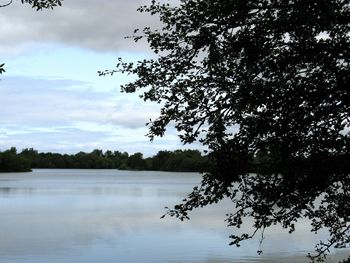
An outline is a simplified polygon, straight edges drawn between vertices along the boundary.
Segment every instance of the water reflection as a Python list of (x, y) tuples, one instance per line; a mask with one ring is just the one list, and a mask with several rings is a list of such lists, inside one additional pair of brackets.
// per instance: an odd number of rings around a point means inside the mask
[[(170, 206), (180, 201), (200, 179), (199, 175), (152, 172), (130, 172), (105, 170), (36, 170), (31, 174), (0, 174), (0, 227), (1, 231), (0, 248), (0, 262), (46, 262), (71, 262), (206, 262), (210, 263), (239, 262), (307, 262), (305, 258), (306, 250), (312, 250), (314, 244), (319, 238), (309, 234), (306, 225), (301, 224), (296, 234), (289, 236), (281, 229), (276, 227), (268, 232), (263, 247), (265, 253), (261, 256), (257, 256), (258, 240), (248, 242), (238, 249), (227, 246), (229, 233), (223, 221), (225, 213), (229, 211), (231, 203), (227, 202), (217, 206), (197, 211), (189, 222), (180, 222), (171, 218), (160, 220), (164, 206)], [(333, 258), (330, 262), (337, 262)], [(339, 257), (340, 252), (334, 256)]]
[(21, 194), (22, 195), (32, 195), (37, 190), (34, 188), (22, 188), (4, 187), (0, 187), (0, 196), (17, 195)]

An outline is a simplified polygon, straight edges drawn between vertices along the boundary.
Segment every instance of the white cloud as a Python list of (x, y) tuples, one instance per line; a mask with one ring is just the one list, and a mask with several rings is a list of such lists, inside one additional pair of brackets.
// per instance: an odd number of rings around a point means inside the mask
[[(107, 124), (112, 124), (120, 127), (129, 128), (133, 128), (144, 127), (149, 118), (154, 118), (158, 113), (158, 107), (144, 104), (140, 101), (132, 101), (125, 99), (118, 99), (118, 91), (104, 92), (99, 92), (90, 90), (86, 91), (85, 86), (89, 87), (88, 83), (66, 80), (53, 80), (35, 79), (27, 77), (14, 77), (4, 79), (1, 84), (0, 89), (0, 105), (2, 105), (2, 109), (0, 113), (0, 123), (11, 124), (19, 124), (26, 125), (33, 124), (50, 126), (82, 122), (91, 123), (100, 125)], [(69, 89), (70, 86), (76, 86), (78, 85), (82, 86), (77, 89)]]
[[(145, 123), (151, 118), (155, 118), (159, 111), (159, 106), (148, 104), (138, 100), (131, 100), (129, 96), (119, 98), (117, 92), (100, 92), (83, 89), (90, 83), (68, 80), (49, 80), (26, 77), (5, 77), (0, 86), (0, 104), (2, 109), (0, 113), (0, 150), (15, 146), (19, 149), (28, 148), (34, 148), (41, 151), (66, 152), (91, 151), (96, 148), (105, 149), (115, 149), (130, 152), (143, 152), (147, 156), (154, 155), (158, 150), (182, 148), (176, 135), (169, 133), (166, 139), (158, 139), (152, 144), (146, 136), (147, 130)], [(70, 87), (81, 86), (76, 89)]]
[[(37, 12), (27, 6), (22, 6), (19, 1), (15, 1), (12, 5), (1, 9), (0, 26), (0, 33), (2, 37), (1, 45), (1, 49), (15, 52), (14, 46), (21, 50), (27, 45), (31, 45), (37, 42), (48, 42), (61, 43), (85, 47), (102, 51), (107, 51), (125, 49), (134, 49), (136, 45), (130, 45), (131, 40), (125, 40), (124, 37), (131, 35), (135, 28), (142, 28), (146, 26), (153, 26), (157, 27), (159, 23), (158, 19), (147, 14), (137, 12), (138, 7), (151, 1), (131, 0), (88, 0), (64, 0), (62, 6), (53, 10), (45, 10)], [(141, 45), (140, 48), (144, 49), (146, 45)]]
[[(0, 33), (2, 37), (0, 44), (0, 53), (6, 65), (6, 74), (1, 76), (0, 85), (0, 150), (14, 146), (20, 149), (28, 147), (32, 147), (40, 151), (67, 152), (90, 151), (95, 148), (123, 150), (130, 153), (139, 151), (148, 156), (165, 149), (172, 150), (182, 147), (174, 129), (170, 128), (165, 138), (160, 138), (151, 143), (145, 135), (148, 131), (145, 123), (159, 115), (159, 105), (146, 103), (139, 99), (137, 94), (120, 94), (118, 86), (132, 80), (133, 76), (117, 75), (112, 78), (99, 78), (96, 71), (114, 68), (116, 56), (121, 56), (128, 60), (138, 60), (149, 55), (146, 43), (135, 45), (132, 40), (123, 38), (131, 34), (135, 28), (142, 28), (146, 26), (159, 27), (158, 19), (147, 14), (139, 14), (136, 10), (140, 5), (149, 4), (149, 0), (64, 0), (63, 6), (55, 9), (37, 12), (17, 1), (5, 8), (0, 8)], [(192, 147), (201, 148), (198, 144)], [(168, 1), (175, 4), (176, 0)]]

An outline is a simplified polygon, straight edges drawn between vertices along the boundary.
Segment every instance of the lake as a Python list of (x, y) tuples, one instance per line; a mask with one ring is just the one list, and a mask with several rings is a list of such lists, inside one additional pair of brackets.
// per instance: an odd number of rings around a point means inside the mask
[[(256, 252), (259, 248), (259, 240), (253, 240), (243, 243), (240, 248), (227, 246), (230, 241), (228, 237), (233, 230), (226, 227), (224, 222), (225, 214), (230, 211), (232, 204), (226, 201), (214, 206), (196, 211), (189, 221), (182, 222), (174, 218), (159, 219), (165, 212), (164, 207), (173, 205), (180, 202), (200, 180), (200, 175), (194, 173), (144, 172), (107, 170), (59, 170), (39, 169), (29, 173), (4, 173), (0, 175), (0, 263), (24, 262), (29, 263), (68, 263), (123, 262), (162, 263), (167, 262), (176, 263), (277, 262), (308, 262), (305, 256), (320, 238), (325, 237), (325, 232), (317, 236), (309, 233), (309, 226), (304, 222), (300, 223), (295, 234), (290, 235), (278, 226), (265, 233), (266, 238), (262, 246), (264, 253), (259, 256)], [(345, 250), (333, 250), (330, 259), (326, 262), (337, 262), (350, 253)]]

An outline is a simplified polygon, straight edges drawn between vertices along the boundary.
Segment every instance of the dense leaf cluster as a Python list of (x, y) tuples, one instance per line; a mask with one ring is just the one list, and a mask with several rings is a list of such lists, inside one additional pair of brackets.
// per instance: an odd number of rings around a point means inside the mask
[(44, 9), (53, 9), (54, 7), (61, 6), (63, 1), (64, 0), (21, 0), (22, 3), (26, 3), (32, 6), (32, 8), (36, 9), (38, 11)]
[(0, 153), (0, 172), (9, 172), (30, 171), (31, 168), (54, 168), (58, 169), (62, 168), (79, 169), (109, 169), (132, 170), (145, 170), (166, 171), (189, 172), (200, 172), (204, 169), (208, 169), (208, 159), (196, 150), (159, 151), (155, 156), (147, 158), (143, 158), (143, 154), (138, 152), (130, 155), (126, 152), (94, 150), (90, 153), (81, 152), (74, 154), (44, 153), (40, 153), (33, 149), (24, 149), (18, 154), (16, 148), (12, 148)]
[[(239, 245), (241, 241), (252, 238), (258, 230), (262, 230), (274, 224), (280, 224), (290, 232), (294, 231), (295, 222), (302, 216), (311, 220), (313, 233), (322, 228), (329, 229), (330, 239), (317, 245), (315, 255), (309, 255), (311, 260), (323, 259), (331, 246), (342, 247), (350, 244), (350, 97), (350, 5), (348, 0), (262, 0), (258, 1), (246, 0), (182, 0), (178, 6), (153, 2), (148, 6), (141, 7), (139, 11), (158, 16), (164, 27), (158, 30), (147, 27), (141, 31), (135, 30), (134, 41), (145, 38), (156, 55), (154, 59), (147, 59), (134, 63), (127, 63), (120, 59), (116, 70), (100, 72), (101, 75), (119, 72), (135, 75), (136, 80), (122, 87), (122, 91), (131, 92), (142, 89), (144, 100), (162, 103), (163, 107), (158, 118), (150, 122), (149, 137), (163, 136), (168, 125), (174, 121), (182, 142), (189, 143), (198, 140), (210, 149), (210, 155), (215, 165), (211, 172), (204, 175), (202, 184), (183, 202), (168, 213), (184, 220), (192, 209), (213, 203), (227, 197), (231, 199), (235, 208), (227, 217), (228, 226), (239, 227), (247, 216), (254, 219), (254, 231), (240, 236), (232, 235), (232, 244)], [(252, 170), (252, 158), (261, 154), (265, 156), (258, 166), (255, 162), (256, 175), (248, 173)]]
[[(63, 1), (64, 0), (21, 0), (22, 5), (23, 4), (27, 4), (31, 5), (31, 7), (37, 10), (37, 11), (45, 9), (53, 9), (54, 7), (61, 6)], [(0, 4), (0, 8), (8, 6), (13, 3), (13, 0), (9, 0), (8, 2), (4, 4)]]
[(0, 153), (0, 172), (26, 172), (31, 171), (30, 161), (17, 154), (17, 152), (16, 148), (11, 148), (11, 149), (1, 152)]

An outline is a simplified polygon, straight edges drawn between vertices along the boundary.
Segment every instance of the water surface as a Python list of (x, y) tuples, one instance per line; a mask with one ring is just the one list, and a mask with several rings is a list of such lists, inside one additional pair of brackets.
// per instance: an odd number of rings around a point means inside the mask
[[(51, 170), (42, 169), (27, 173), (10, 173), (0, 174), (0, 263), (24, 263), (117, 262), (184, 263), (195, 262), (215, 263), (262, 262), (308, 262), (304, 255), (313, 250), (313, 246), (321, 237), (309, 233), (307, 224), (300, 223), (296, 233), (292, 235), (277, 227), (265, 233), (266, 237), (262, 246), (264, 253), (259, 256), (256, 252), (260, 247), (257, 239), (244, 243), (240, 248), (228, 247), (230, 231), (225, 225), (224, 219), (227, 212), (231, 211), (233, 205), (228, 202), (196, 212), (192, 215), (190, 221), (182, 222), (172, 218), (160, 219), (166, 206), (171, 206), (181, 201), (200, 180), (200, 175), (193, 173), (142, 172), (108, 170)], [(334, 250), (328, 262), (337, 262), (350, 251)]]

